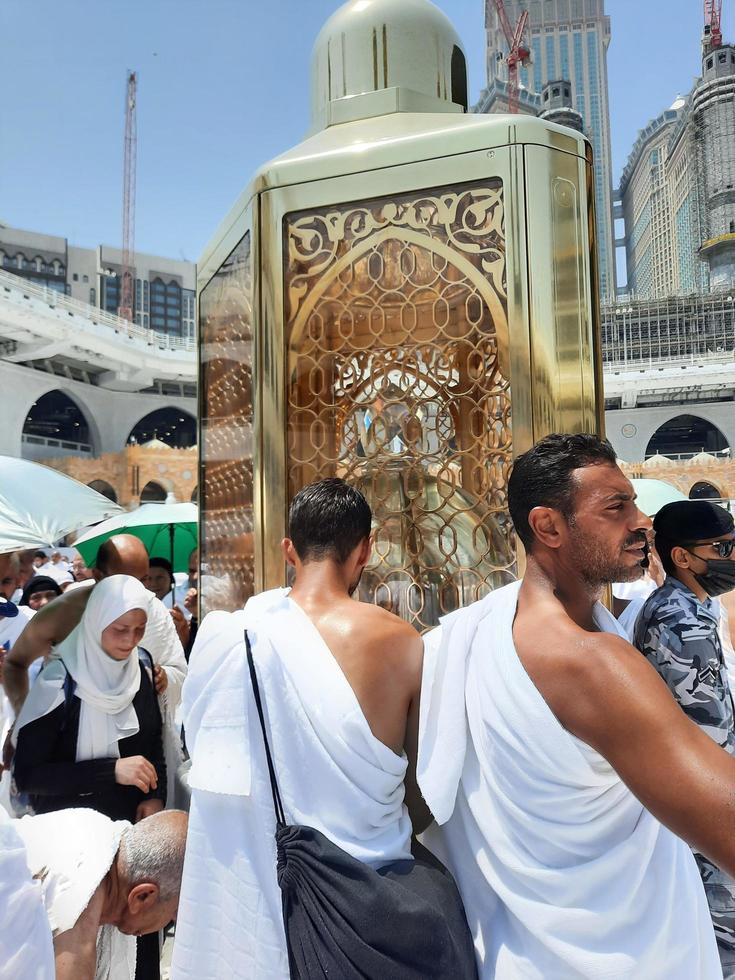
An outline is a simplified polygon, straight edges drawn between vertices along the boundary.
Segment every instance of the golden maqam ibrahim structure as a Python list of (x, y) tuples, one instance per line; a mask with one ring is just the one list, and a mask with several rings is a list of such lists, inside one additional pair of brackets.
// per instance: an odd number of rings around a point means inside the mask
[(507, 479), (513, 457), (553, 430), (600, 430), (601, 414), (590, 146), (580, 133), (527, 117), (467, 115), (467, 74), (463, 46), (447, 18), (429, 0), (349, 0), (327, 22), (315, 42), (312, 65), (312, 128), (305, 141), (261, 168), (215, 234), (199, 265), (200, 354), (201, 558), (203, 565), (203, 610), (240, 607), (252, 593), (286, 583), (280, 548), (292, 494), (311, 481), (337, 474), (363, 489), (375, 513), (375, 551), (359, 593), (394, 610), (422, 629), (516, 575), (518, 558), (507, 511)]

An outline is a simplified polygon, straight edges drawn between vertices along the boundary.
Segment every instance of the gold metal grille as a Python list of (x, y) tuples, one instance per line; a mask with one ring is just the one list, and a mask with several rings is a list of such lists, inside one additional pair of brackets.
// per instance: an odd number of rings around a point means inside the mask
[(515, 577), (515, 547), (507, 511), (506, 486), (512, 454), (502, 181), (493, 180), (287, 215), (284, 228), (287, 362), (286, 392), (289, 498), (304, 484), (335, 474), (362, 488), (374, 511), (375, 555), (361, 582), (361, 595), (397, 612), (421, 630), (434, 626), (439, 617)]
[(201, 391), (200, 480), (201, 523), (200, 552), (202, 575), (200, 583), (202, 616), (212, 609), (234, 610), (241, 607), (254, 592), (253, 510), (252, 291), (250, 236), (248, 232), (200, 294)]

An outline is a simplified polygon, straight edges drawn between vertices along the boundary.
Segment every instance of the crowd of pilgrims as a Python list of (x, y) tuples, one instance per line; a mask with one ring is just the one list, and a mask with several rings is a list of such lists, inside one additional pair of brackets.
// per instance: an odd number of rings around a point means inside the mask
[[(197, 551), (191, 553), (188, 574), (175, 574), (166, 558), (149, 558), (141, 542), (125, 534), (102, 545), (93, 569), (72, 549), (50, 552), (27, 550), (0, 557), (4, 572), (0, 586), (0, 682), (12, 668), (4, 662), (11, 649), (44, 650), (44, 656), (34, 660), (27, 671), (30, 689), (17, 715), (4, 683), (0, 711), (4, 763), (0, 783), (0, 801), (11, 817), (48, 814), (72, 808), (92, 809), (113, 821), (137, 823), (173, 804), (176, 770), (182, 761), (182, 742), (174, 721), (189, 652), (196, 633)], [(138, 938), (136, 978), (159, 978), (159, 935), (149, 934)]]
[[(56, 966), (49, 974), (17, 972), (10, 933), (0, 937), (0, 979), (160, 980), (162, 927), (179, 913), (172, 967), (174, 980), (235, 977), (439, 980), (592, 977), (695, 980), (735, 977), (735, 853), (728, 828), (735, 785), (735, 659), (729, 615), (735, 605), (735, 523), (728, 510), (708, 501), (678, 501), (660, 508), (653, 522), (641, 510), (608, 442), (589, 435), (552, 435), (516, 459), (509, 486), (509, 511), (529, 563), (523, 578), (450, 615), (424, 638), (391, 611), (353, 598), (372, 553), (372, 513), (360, 491), (333, 477), (297, 492), (281, 548), (294, 585), (257, 594), (238, 612), (197, 619), (198, 552), (191, 552), (188, 573), (176, 576), (167, 559), (149, 557), (141, 541), (124, 533), (101, 544), (92, 569), (74, 552), (23, 551), (0, 556), (0, 668), (3, 759), (0, 786), (0, 899), (11, 848), (26, 846), (31, 877), (41, 883)], [(82, 936), (88, 913), (97, 939), (89, 961), (60, 935)], [(82, 855), (101, 850), (94, 828), (108, 843), (95, 871)], [(73, 913), (63, 907), (90, 879), (91, 888)], [(132, 942), (124, 949), (102, 938), (110, 928)], [(612, 585), (612, 613), (598, 601), (606, 585)]]

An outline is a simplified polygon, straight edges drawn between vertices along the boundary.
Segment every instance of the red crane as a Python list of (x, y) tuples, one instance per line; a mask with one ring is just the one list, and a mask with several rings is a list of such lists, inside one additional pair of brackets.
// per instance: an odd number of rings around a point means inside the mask
[(134, 321), (134, 297), (135, 257), (134, 252), (137, 137), (136, 111), (137, 75), (133, 70), (127, 73), (125, 104), (125, 121), (123, 177), (122, 250), (122, 263), (118, 315), (129, 321)]
[(523, 10), (518, 19), (515, 29), (512, 28), (505, 9), (504, 0), (486, 0), (486, 24), (490, 25), (490, 8), (494, 5), (500, 25), (508, 45), (508, 54), (506, 60), (508, 71), (508, 90), (509, 112), (516, 114), (519, 110), (519, 88), (518, 75), (519, 67), (528, 65), (530, 61), (530, 51), (523, 41), (528, 19), (528, 11)]
[(709, 26), (709, 47), (712, 49), (722, 47), (721, 15), (722, 9), (722, 0), (704, 0), (704, 8), (705, 30)]

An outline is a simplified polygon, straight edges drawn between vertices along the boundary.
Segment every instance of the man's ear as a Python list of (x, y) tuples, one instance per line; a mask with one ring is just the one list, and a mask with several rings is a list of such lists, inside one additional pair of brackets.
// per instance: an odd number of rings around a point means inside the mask
[(287, 537), (284, 537), (281, 542), (281, 548), (284, 559), (286, 563), (293, 567), (296, 567), (297, 555), (296, 550), (291, 539)]
[(691, 569), (691, 555), (686, 549), (681, 546), (674, 546), (671, 550), (671, 560), (676, 567), (684, 569)]
[(136, 915), (142, 912), (149, 910), (158, 902), (159, 896), (159, 887), (155, 883), (148, 882), (137, 884), (129, 891), (127, 903), (131, 915)]
[(564, 532), (567, 528), (567, 524), (561, 513), (553, 508), (539, 506), (532, 509), (528, 516), (528, 523), (538, 541), (548, 547), (555, 549), (559, 548), (564, 539)]
[(370, 560), (372, 554), (374, 542), (374, 533), (371, 533), (362, 543), (358, 556), (358, 564), (362, 566), (366, 566)]

